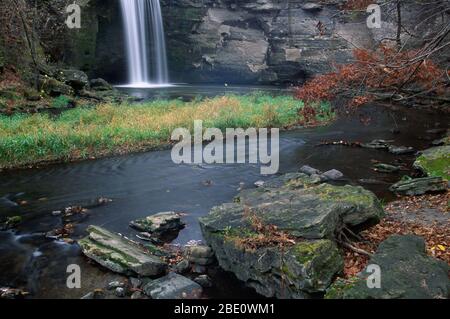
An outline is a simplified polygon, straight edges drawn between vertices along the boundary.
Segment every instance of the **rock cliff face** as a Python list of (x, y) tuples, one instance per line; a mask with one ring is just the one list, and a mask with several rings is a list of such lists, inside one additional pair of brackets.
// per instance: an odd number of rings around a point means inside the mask
[[(391, 16), (383, 15), (383, 29), (369, 29), (366, 24), (366, 12), (338, 13), (343, 0), (312, 1), (298, 0), (161, 0), (166, 37), (171, 82), (226, 83), (266, 83), (277, 84), (301, 82), (312, 75), (330, 70), (332, 63), (341, 63), (351, 59), (351, 50), (355, 47), (372, 47), (377, 40), (386, 37), (395, 37), (396, 26)], [(126, 65), (123, 28), (119, 0), (82, 0), (82, 30), (70, 31), (72, 39), (67, 49), (66, 62), (85, 71), (91, 76), (102, 77), (114, 82), (126, 81)], [(405, 9), (405, 26), (414, 25), (414, 20), (408, 16), (417, 11), (412, 4)]]
[[(328, 5), (319, 5), (305, 1), (262, 0), (258, 1), (213, 0), (209, 1), (165, 0), (163, 2), (170, 66), (173, 78), (180, 81), (245, 83), (282, 83), (303, 81), (305, 77), (330, 69), (329, 61), (344, 62), (351, 56), (347, 41), (335, 35), (336, 26), (331, 17), (338, 10), (331, 0)], [(327, 26), (322, 35), (317, 27), (319, 21)]]

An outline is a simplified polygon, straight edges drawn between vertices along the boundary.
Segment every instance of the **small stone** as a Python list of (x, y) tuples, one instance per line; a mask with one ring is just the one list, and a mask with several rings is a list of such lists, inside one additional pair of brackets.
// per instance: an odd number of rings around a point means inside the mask
[(142, 281), (140, 279), (136, 278), (130, 278), (130, 282), (131, 286), (133, 289), (137, 289), (142, 285)]
[(322, 173), (317, 169), (313, 168), (307, 165), (305, 165), (301, 167), (299, 171), (302, 173), (307, 174), (309, 176), (315, 175), (319, 175)]
[(344, 174), (341, 172), (335, 169), (328, 171), (324, 173), (321, 175), (322, 179), (330, 181), (333, 181), (338, 180), (344, 177)]
[(363, 148), (376, 149), (388, 149), (389, 147), (389, 143), (393, 142), (394, 141), (378, 140), (374, 140), (369, 143), (365, 143), (361, 145)]
[(134, 300), (142, 299), (143, 298), (143, 294), (139, 291), (134, 292), (131, 296), (131, 299)]
[(375, 165), (374, 166), (375, 171), (383, 173), (395, 173), (400, 171), (400, 167), (399, 167), (392, 165), (380, 163)]
[(265, 183), (264, 181), (256, 181), (254, 185), (259, 188), (263, 187)]
[(183, 274), (189, 271), (190, 267), (190, 264), (188, 260), (184, 259), (175, 266), (176, 273)]
[(124, 284), (118, 281), (114, 281), (109, 283), (107, 289), (109, 290), (113, 290), (117, 288), (124, 287)]
[(126, 295), (126, 290), (124, 288), (120, 287), (119, 287), (115, 289), (115, 295), (120, 298), (124, 298)]
[(152, 234), (161, 235), (168, 232), (177, 231), (181, 230), (184, 226), (184, 224), (181, 220), (181, 214), (173, 212), (165, 212), (152, 215), (140, 220), (132, 221), (130, 224), (131, 227), (138, 230), (138, 231), (145, 232)]
[(206, 271), (206, 267), (202, 265), (196, 264), (195, 263), (192, 267), (192, 272), (198, 274), (204, 274)]
[(196, 278), (193, 280), (204, 288), (211, 288), (213, 285), (211, 280), (209, 276), (207, 275), (201, 275)]
[(302, 5), (302, 9), (306, 11), (319, 11), (323, 9), (322, 5), (312, 2), (308, 2)]
[(390, 146), (389, 148), (389, 152), (395, 155), (403, 155), (412, 154), (416, 152), (414, 148), (412, 147), (398, 146), (400, 147), (394, 146)]
[(201, 245), (197, 245), (199, 246), (191, 246), (187, 247), (186, 251), (186, 255), (191, 263), (203, 266), (211, 265), (214, 261), (214, 253), (210, 247)]
[(170, 273), (170, 274), (164, 277), (155, 280), (151, 282), (144, 286), (144, 291), (146, 295), (154, 299), (197, 299), (201, 297), (203, 290), (201, 286), (197, 283), (187, 278), (180, 275), (174, 273)]

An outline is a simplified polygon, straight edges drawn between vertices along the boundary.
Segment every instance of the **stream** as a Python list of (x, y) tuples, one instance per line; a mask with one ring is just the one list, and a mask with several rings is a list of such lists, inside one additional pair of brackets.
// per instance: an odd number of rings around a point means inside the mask
[[(67, 164), (54, 165), (42, 168), (0, 172), (0, 217), (22, 215), (24, 220), (15, 232), (0, 232), (0, 286), (23, 288), (31, 293), (33, 298), (79, 298), (96, 288), (102, 288), (109, 282), (120, 277), (93, 264), (83, 257), (77, 245), (46, 239), (44, 233), (61, 226), (61, 217), (53, 216), (52, 212), (73, 205), (85, 205), (100, 197), (112, 199), (111, 203), (90, 209), (86, 219), (77, 224), (73, 238), (77, 239), (85, 235), (85, 228), (92, 224), (135, 238), (135, 232), (128, 227), (129, 221), (163, 211), (179, 211), (188, 214), (184, 219), (187, 226), (173, 243), (184, 244), (191, 240), (201, 240), (202, 236), (197, 220), (216, 205), (231, 201), (241, 186), (252, 187), (255, 182), (262, 179), (258, 165), (176, 165), (171, 160), (170, 151), (159, 151)], [(404, 163), (409, 168), (415, 156), (395, 156), (385, 151), (339, 146), (316, 146), (323, 141), (352, 141), (369, 142), (375, 139), (395, 140), (395, 145), (412, 146), (419, 150), (428, 147), (437, 136), (426, 132), (431, 129), (446, 128), (449, 118), (426, 111), (415, 110), (411, 111), (402, 107), (387, 107), (379, 105), (368, 105), (353, 113), (341, 115), (337, 121), (326, 127), (282, 132), (280, 139), (280, 150), (281, 172), (293, 172), (306, 164), (322, 170), (337, 169), (345, 174), (348, 183), (361, 185), (373, 191), (382, 199), (389, 200), (395, 198), (388, 190), (389, 185), (399, 180), (401, 176), (410, 173), (406, 170), (398, 174), (380, 174), (371, 169), (375, 160), (390, 164)], [(159, 90), (157, 95), (154, 91), (131, 89), (131, 93), (144, 99), (175, 96), (190, 99), (196, 95), (211, 96), (222, 94), (224, 88), (214, 87), (208, 88), (187, 86)], [(209, 296), (218, 297), (250, 298), (256, 296), (252, 291), (243, 287), (232, 275), (223, 273), (213, 279), (217, 286), (209, 292)], [(69, 264), (81, 265), (83, 288), (71, 290), (66, 287), (66, 269)], [(258, 88), (227, 88), (236, 94), (252, 92)], [(8, 199), (23, 201), (23, 205), (16, 205)], [(270, 89), (275, 94), (279, 94), (280, 90)]]

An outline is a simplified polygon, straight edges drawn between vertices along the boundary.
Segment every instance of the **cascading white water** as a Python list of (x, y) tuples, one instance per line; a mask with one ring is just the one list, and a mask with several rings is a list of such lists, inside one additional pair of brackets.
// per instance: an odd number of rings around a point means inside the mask
[(159, 0), (121, 0), (122, 13), (124, 18), (128, 65), (130, 86), (137, 87), (159, 85), (166, 85), (169, 81), (168, 75), (167, 58), (163, 23), (160, 4)]

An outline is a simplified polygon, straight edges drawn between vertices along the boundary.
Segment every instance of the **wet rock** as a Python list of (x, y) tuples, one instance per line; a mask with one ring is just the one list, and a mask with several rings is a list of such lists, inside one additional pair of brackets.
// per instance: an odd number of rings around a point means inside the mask
[(91, 292), (80, 298), (83, 299), (105, 299), (105, 294), (103, 290), (99, 289), (96, 290), (92, 292)]
[(61, 216), (62, 215), (62, 211), (58, 210), (59, 211), (54, 211), (52, 212), (52, 216), (56, 216), (54, 217)]
[(343, 178), (344, 176), (345, 175), (341, 172), (335, 169), (328, 171), (320, 175), (323, 181), (335, 181)]
[(294, 236), (312, 239), (331, 238), (337, 229), (342, 226), (342, 222), (351, 227), (379, 221), (384, 215), (384, 211), (375, 195), (361, 187), (349, 186), (335, 186), (327, 184), (310, 185), (306, 188), (299, 188), (299, 184), (304, 183), (301, 179), (298, 184), (291, 180), (284, 187), (273, 189), (259, 189), (241, 192), (237, 198), (238, 203), (230, 203), (213, 208), (208, 216), (203, 218), (204, 223), (213, 229), (222, 231), (227, 227), (240, 227), (245, 210), (252, 210), (264, 223), (277, 226), (280, 231), (286, 231)]
[(23, 290), (19, 289), (12, 288), (8, 287), (0, 287), (0, 299), (22, 299), (26, 297), (29, 293)]
[(443, 146), (431, 148), (422, 152), (421, 156), (414, 162), (414, 167), (421, 170), (429, 176), (440, 177), (447, 180), (450, 180), (450, 145), (445, 145)]
[(395, 173), (400, 171), (400, 167), (388, 164), (379, 163), (379, 164), (374, 165), (374, 167), (375, 171), (383, 173)]
[(2, 231), (16, 228), (23, 220), (24, 219), (20, 216), (10, 216), (12, 217), (7, 217), (1, 222), (0, 223), (0, 231)]
[(268, 180), (261, 189), (274, 189), (282, 187), (288, 185), (293, 188), (303, 188), (321, 183), (321, 179), (316, 175), (311, 177), (306, 174), (302, 173), (288, 173), (278, 176), (274, 177)]
[(161, 236), (169, 232), (175, 232), (181, 230), (185, 226), (181, 219), (181, 214), (173, 212), (162, 212), (139, 220), (133, 221), (130, 224), (131, 227), (137, 230), (142, 232), (146, 232), (157, 236)]
[(314, 175), (319, 175), (321, 174), (320, 170), (313, 168), (307, 165), (305, 165), (301, 167), (299, 171), (309, 176)]
[(304, 10), (307, 11), (315, 12), (320, 11), (324, 8), (323, 7), (321, 4), (319, 4), (312, 2), (308, 2), (304, 4), (300, 7)]
[(406, 179), (401, 181), (391, 186), (390, 189), (391, 191), (402, 195), (413, 196), (422, 195), (428, 193), (439, 192), (447, 190), (447, 183), (440, 177), (424, 177), (426, 178)]
[(206, 273), (207, 269), (204, 265), (197, 264), (193, 264), (191, 268), (192, 272), (192, 273), (197, 274), (202, 274)]
[(322, 240), (307, 242), (301, 242), (282, 251), (277, 247), (268, 247), (256, 249), (246, 249), (240, 246), (232, 238), (219, 233), (208, 233), (207, 238), (214, 248), (221, 267), (226, 271), (231, 271), (242, 281), (262, 295), (268, 297), (276, 297), (285, 299), (298, 298), (309, 298), (310, 294), (324, 291), (330, 284), (335, 275), (343, 270), (343, 260), (335, 244), (329, 240)]
[(265, 184), (265, 182), (263, 181), (258, 181), (254, 183), (255, 186), (259, 188), (259, 187), (263, 187)]
[(326, 298), (331, 299), (445, 299), (450, 296), (450, 281), (448, 275), (450, 268), (447, 263), (428, 256), (426, 252), (425, 242), (423, 238), (411, 235), (403, 236), (395, 235), (390, 237), (380, 245), (379, 249), (369, 262), (370, 265), (378, 265), (381, 270), (381, 288), (369, 289), (366, 278), (374, 273), (366, 268), (360, 275), (349, 283), (338, 282), (331, 287), (327, 293)]
[(131, 299), (134, 300), (136, 300), (143, 299), (143, 295), (142, 292), (138, 291), (134, 292), (131, 296)]
[(107, 287), (108, 290), (115, 290), (117, 288), (122, 288), (126, 285), (124, 283), (117, 281), (113, 281), (115, 282), (110, 282)]
[(388, 144), (394, 141), (378, 140), (374, 140), (373, 142), (367, 143), (362, 144), (360, 145), (364, 148), (375, 149), (383, 149), (387, 150), (389, 147), (390, 145)]
[(395, 155), (404, 155), (413, 154), (417, 151), (412, 147), (398, 146), (390, 146), (389, 148), (389, 152)]
[(108, 91), (113, 90), (113, 86), (110, 84), (105, 80), (101, 78), (97, 78), (99, 79), (94, 79), (90, 80), (89, 85), (90, 83), (90, 88), (95, 91)]
[(187, 278), (180, 275), (174, 273), (170, 273), (170, 274), (166, 276), (153, 281), (144, 286), (144, 291), (146, 295), (154, 299), (198, 299), (201, 297), (203, 290), (201, 286), (197, 283)]
[(443, 128), (438, 128), (434, 129), (431, 129), (426, 131), (426, 133), (430, 134), (434, 134), (438, 135), (439, 134), (443, 134), (447, 132), (447, 129)]
[(208, 246), (203, 246), (197, 245), (199, 246), (188, 246), (186, 249), (186, 254), (187, 258), (190, 263), (197, 264), (202, 266), (206, 266), (212, 264), (214, 261), (214, 253), (212, 249)]
[(125, 288), (121, 287), (117, 287), (114, 292), (115, 296), (120, 298), (124, 298), (126, 296), (126, 292)]
[(211, 288), (213, 285), (211, 279), (208, 275), (201, 275), (194, 279), (194, 281), (204, 288)]
[[(383, 210), (375, 195), (361, 187), (347, 186), (336, 186), (325, 184), (305, 186), (305, 177), (303, 173), (298, 180), (286, 179), (283, 186), (276, 188), (265, 188), (242, 191), (235, 202), (221, 205), (212, 209), (209, 215), (201, 218), (200, 222), (205, 239), (212, 248), (220, 265), (224, 270), (233, 272), (238, 278), (264, 296), (284, 298), (307, 298), (312, 294), (322, 292), (329, 286), (334, 275), (343, 270), (343, 260), (333, 240), (335, 232), (345, 224), (351, 227), (364, 225), (372, 221), (377, 221), (384, 216)], [(278, 246), (247, 249), (241, 245), (243, 240), (264, 235), (256, 232), (248, 215), (251, 211), (266, 225), (275, 226), (277, 230), (298, 239), (291, 245), (281, 250)]]
[(190, 264), (188, 260), (185, 259), (181, 261), (175, 266), (175, 271), (180, 274), (183, 274), (189, 271), (190, 267)]
[(131, 286), (133, 289), (137, 289), (141, 287), (142, 283), (142, 281), (140, 279), (136, 278), (130, 278), (130, 282)]
[(95, 226), (91, 226), (87, 229), (90, 235), (78, 242), (84, 254), (98, 263), (114, 272), (126, 274), (137, 274), (143, 276), (156, 276), (162, 274), (167, 268), (167, 264), (157, 257), (153, 255), (147, 250), (135, 243), (117, 234), (108, 231), (100, 227)]

